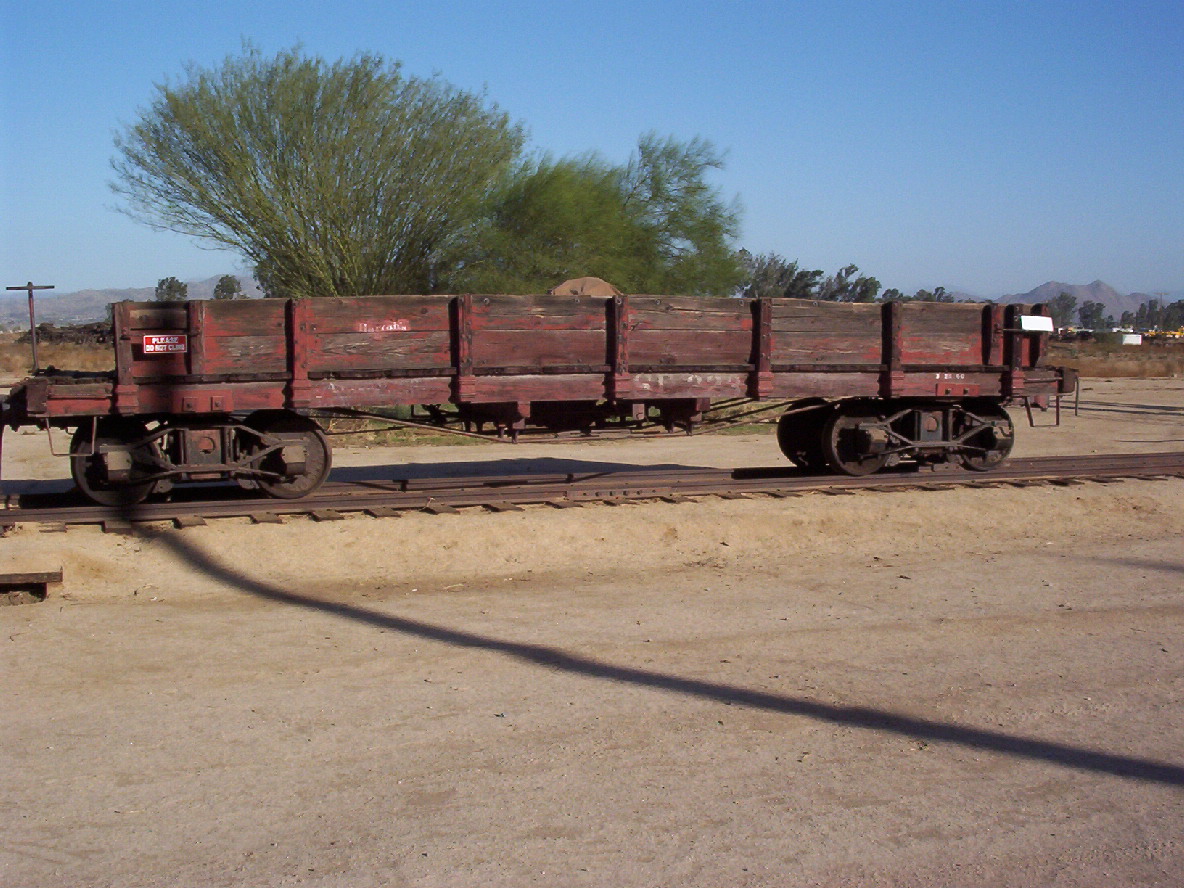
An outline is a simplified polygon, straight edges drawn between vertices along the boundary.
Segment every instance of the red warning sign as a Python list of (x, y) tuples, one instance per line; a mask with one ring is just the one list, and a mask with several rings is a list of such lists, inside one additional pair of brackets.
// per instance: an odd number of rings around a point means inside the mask
[(170, 335), (143, 335), (143, 350), (145, 354), (174, 353), (183, 353), (187, 351), (187, 334), (174, 334)]

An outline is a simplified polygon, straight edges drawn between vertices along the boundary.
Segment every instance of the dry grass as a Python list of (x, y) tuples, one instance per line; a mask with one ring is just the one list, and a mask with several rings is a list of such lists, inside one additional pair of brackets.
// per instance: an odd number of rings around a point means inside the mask
[(1147, 342), (1139, 346), (1123, 346), (1084, 341), (1080, 342), (1051, 342), (1048, 357), (1049, 364), (1074, 368), (1082, 377), (1115, 378), (1147, 378), (1178, 377), (1184, 375), (1184, 342)]
[(392, 427), (378, 420), (342, 417), (320, 419), (328, 434), (337, 440), (355, 447), (367, 447), (409, 445), (445, 445), (449, 446), (490, 443), (473, 437), (452, 434), (444, 430), (436, 431), (432, 429), (408, 427)]
[[(89, 346), (69, 344), (38, 343), (38, 361), (42, 368), (53, 367), (65, 370), (90, 371), (108, 371), (114, 369), (114, 352), (110, 345)], [(16, 344), (17, 333), (0, 334), (0, 376), (10, 379), (19, 379), (32, 374), (32, 353), (30, 344)]]

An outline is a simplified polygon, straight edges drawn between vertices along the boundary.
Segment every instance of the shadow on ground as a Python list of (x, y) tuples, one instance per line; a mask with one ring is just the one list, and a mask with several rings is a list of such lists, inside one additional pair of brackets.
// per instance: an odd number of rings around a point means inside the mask
[(172, 531), (157, 537), (180, 558), (205, 575), (257, 598), (454, 647), (481, 650), (540, 668), (604, 681), (819, 721), (837, 725), (950, 744), (1007, 755), (1022, 760), (1040, 761), (1065, 768), (1172, 786), (1184, 786), (1184, 766), (1010, 734), (1000, 731), (947, 723), (867, 707), (834, 705), (799, 697), (754, 690), (745, 687), (604, 662), (555, 647), (511, 641), (385, 613), (348, 603), (329, 601), (284, 589), (234, 570)]

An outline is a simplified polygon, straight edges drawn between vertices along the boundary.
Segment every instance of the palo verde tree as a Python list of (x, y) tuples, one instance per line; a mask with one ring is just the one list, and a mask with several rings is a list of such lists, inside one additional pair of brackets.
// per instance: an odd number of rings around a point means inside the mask
[(258, 268), (259, 278), (270, 293), (298, 296), (431, 292), (468, 251), (491, 188), (519, 155), (523, 144), (522, 128), (483, 96), (459, 90), (442, 81), (405, 76), (399, 65), (370, 54), (330, 63), (289, 49), (267, 59), (251, 45), (212, 70), (190, 65), (180, 83), (157, 85), (153, 104), (117, 136), (112, 190), (126, 198), (128, 214), (157, 228), (171, 230), (237, 249)]
[(519, 164), (501, 183), (490, 204), (479, 246), (458, 276), (458, 288), (481, 292), (540, 292), (567, 278), (593, 275), (608, 280), (627, 292), (730, 295), (741, 280), (740, 263), (732, 245), (738, 225), (738, 210), (725, 204), (706, 178), (710, 170), (720, 166), (721, 160), (708, 141), (697, 139), (686, 142), (643, 135), (635, 155), (626, 165), (615, 165), (594, 154), (556, 160), (546, 157)]

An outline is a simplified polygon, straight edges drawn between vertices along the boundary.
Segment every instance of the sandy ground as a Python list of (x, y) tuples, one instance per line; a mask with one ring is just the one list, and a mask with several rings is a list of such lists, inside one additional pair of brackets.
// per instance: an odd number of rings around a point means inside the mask
[[(872, 494), (471, 514), (258, 525), (230, 519), (178, 532), (160, 525), (133, 539), (82, 529), (54, 535), (23, 527), (0, 540), (3, 569), (64, 568), (66, 582), (42, 604), (0, 608), (0, 808), (5, 814), (0, 886), (773, 885), (1178, 885), (1184, 883), (1184, 479), (1070, 487)], [(765, 466), (781, 459), (767, 435), (583, 444), (337, 450), (339, 479), (469, 472), (477, 462), (493, 473), (655, 464)], [(1017, 456), (1184, 448), (1184, 380), (1085, 380), (1081, 414), (1057, 428), (1020, 429)], [(47, 458), (44, 436), (6, 434), (3, 490), (43, 489), (65, 476), (65, 460)]]

